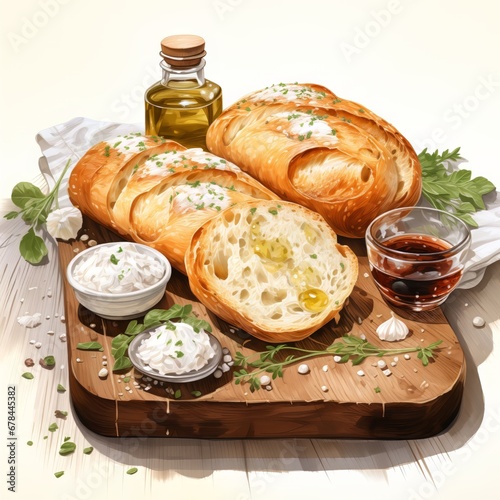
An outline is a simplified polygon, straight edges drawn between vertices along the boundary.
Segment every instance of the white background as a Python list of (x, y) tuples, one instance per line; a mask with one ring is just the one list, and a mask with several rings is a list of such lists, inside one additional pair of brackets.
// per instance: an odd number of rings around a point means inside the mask
[[(222, 86), (226, 107), (246, 93), (280, 81), (316, 82), (324, 85), (342, 97), (360, 102), (397, 126), (419, 152), (424, 147), (444, 149), (460, 146), (474, 174), (486, 176), (500, 187), (500, 169), (498, 163), (498, 115), (500, 100), (500, 6), (491, 0), (362, 0), (350, 2), (335, 0), (143, 0), (25, 0), (15, 3), (2, 0), (0, 52), (2, 67), (0, 113), (0, 198), (8, 197), (15, 182), (33, 179), (38, 173), (39, 149), (35, 141), (36, 132), (78, 116), (113, 121), (143, 123), (143, 91), (160, 77), (158, 53), (161, 39), (169, 34), (192, 33), (205, 37), (207, 44), (207, 76)], [(428, 497), (452, 499), (483, 492), (481, 498), (497, 498), (495, 468), (498, 461), (498, 438), (479, 445), (471, 438), (471, 456), (461, 461), (451, 476), (436, 486), (440, 493)], [(352, 484), (342, 483), (344, 493), (362, 487), (370, 489), (370, 470), (352, 472)], [(395, 490), (408, 492), (423, 485), (411, 481)], [(479, 376), (495, 380), (486, 365), (479, 367)], [(139, 499), (144, 486), (140, 482), (131, 492)], [(227, 483), (232, 477), (229, 469), (218, 473)], [(23, 484), (28, 485), (32, 474), (24, 469)], [(495, 406), (498, 397), (490, 394), (489, 406)], [(284, 484), (276, 482), (275, 491), (283, 492)], [(387, 481), (401, 476), (388, 471)], [(44, 458), (51, 466), (56, 454)], [(331, 494), (338, 486), (331, 482)]]
[(394, 124), (411, 141), (418, 153), (424, 147), (444, 149), (460, 146), (475, 174), (487, 176), (500, 187), (500, 169), (498, 163), (498, 128), (496, 117), (500, 100), (500, 20), (498, 3), (488, 0), (382, 0), (347, 2), (336, 0), (184, 0), (176, 2), (168, 0), (26, 0), (16, 3), (3, 1), (0, 45), (2, 66), (1, 101), (0, 198), (8, 197), (15, 182), (34, 179), (38, 172), (39, 149), (34, 138), (38, 131), (78, 116), (113, 121), (143, 123), (143, 91), (160, 77), (158, 53), (161, 39), (169, 34), (192, 33), (202, 35), (207, 41), (207, 76), (223, 87), (225, 107), (246, 93), (282, 81), (313, 82), (323, 84), (342, 97), (360, 102)]

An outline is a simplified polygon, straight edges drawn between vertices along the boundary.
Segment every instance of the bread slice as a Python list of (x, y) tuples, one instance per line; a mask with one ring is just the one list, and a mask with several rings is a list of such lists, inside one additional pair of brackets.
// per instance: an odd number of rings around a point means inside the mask
[(185, 264), (192, 291), (205, 306), (226, 321), (265, 341), (274, 342), (288, 342), (302, 340), (334, 318), (343, 307), (355, 284), (358, 272), (358, 259), (349, 247), (338, 244), (336, 235), (320, 214), (290, 202), (258, 200), (240, 203), (227, 209), (201, 226), (194, 234), (185, 257)]

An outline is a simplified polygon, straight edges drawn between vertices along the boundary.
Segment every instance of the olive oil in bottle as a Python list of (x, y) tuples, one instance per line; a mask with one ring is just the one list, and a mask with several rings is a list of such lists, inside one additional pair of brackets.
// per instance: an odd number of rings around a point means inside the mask
[(222, 91), (220, 86), (204, 77), (205, 58), (205, 42), (203, 38), (193, 35), (175, 35), (164, 38), (161, 43), (161, 55), (163, 59), (160, 63), (162, 70), (162, 79), (145, 91), (145, 127), (147, 135), (155, 135), (174, 140), (186, 147), (199, 147), (206, 149), (205, 137), (209, 126), (220, 114), (222, 110)]

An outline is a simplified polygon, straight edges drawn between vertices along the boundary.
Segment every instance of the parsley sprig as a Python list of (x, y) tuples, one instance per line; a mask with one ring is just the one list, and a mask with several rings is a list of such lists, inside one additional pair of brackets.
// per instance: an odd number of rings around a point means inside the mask
[[(272, 380), (283, 376), (283, 369), (288, 366), (315, 357), (329, 355), (336, 355), (341, 356), (341, 364), (351, 360), (352, 365), (360, 365), (366, 358), (375, 356), (379, 357), (416, 352), (423, 365), (427, 366), (442, 342), (442, 339), (432, 343), (425, 347), (418, 346), (406, 348), (384, 349), (378, 347), (359, 337), (349, 335), (343, 337), (323, 350), (309, 350), (284, 344), (266, 346), (266, 351), (254, 353), (246, 356), (239, 351), (235, 353), (235, 365), (242, 368), (234, 373), (236, 385), (248, 382), (252, 392), (260, 388), (260, 375), (264, 373), (272, 374)], [(300, 354), (291, 354), (280, 360), (276, 356), (283, 351), (292, 351)]]
[(460, 155), (460, 147), (452, 151), (446, 150), (440, 154), (437, 150), (433, 153), (429, 153), (425, 148), (418, 156), (422, 169), (422, 193), (426, 200), (435, 208), (451, 212), (472, 227), (478, 226), (471, 214), (479, 210), (486, 209), (482, 196), (496, 189), (490, 181), (483, 177), (472, 178), (471, 170), (461, 169), (449, 173), (446, 168), (445, 163), (459, 161), (463, 159)]
[(50, 192), (45, 195), (40, 188), (29, 182), (21, 182), (15, 185), (12, 192), (11, 197), (12, 202), (22, 210), (8, 212), (4, 217), (9, 220), (14, 219), (21, 215), (22, 220), (31, 226), (27, 233), (21, 238), (19, 249), (22, 256), (25, 260), (32, 264), (39, 264), (47, 254), (48, 250), (42, 238), (36, 235), (35, 231), (39, 230), (43, 224), (45, 224), (55, 201), (56, 209), (58, 206), (58, 191), (63, 178), (70, 166), (71, 160), (68, 160), (59, 178)]
[(112, 341), (112, 347), (111, 352), (114, 359), (113, 372), (131, 368), (132, 364), (127, 354), (128, 346), (137, 335), (147, 329), (156, 327), (161, 325), (165, 325), (170, 329), (175, 329), (175, 325), (172, 322), (173, 319), (191, 325), (196, 333), (202, 329), (209, 332), (212, 331), (211, 325), (204, 320), (197, 318), (192, 312), (192, 305), (188, 304), (183, 306), (175, 304), (167, 310), (161, 309), (152, 309), (145, 315), (143, 324), (134, 319), (129, 323), (124, 333), (116, 336)]

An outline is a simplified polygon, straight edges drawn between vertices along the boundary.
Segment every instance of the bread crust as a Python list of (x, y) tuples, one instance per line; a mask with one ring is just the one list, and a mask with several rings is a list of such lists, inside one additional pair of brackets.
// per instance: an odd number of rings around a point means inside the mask
[(361, 238), (370, 222), (379, 214), (396, 207), (416, 205), (421, 193), (421, 171), (417, 155), (407, 140), (390, 124), (363, 106), (340, 98), (324, 87), (316, 84), (280, 84), (249, 94), (225, 110), (208, 129), (207, 145), (212, 152), (235, 163), (281, 197), (308, 207), (320, 213), (338, 234), (349, 237)]

